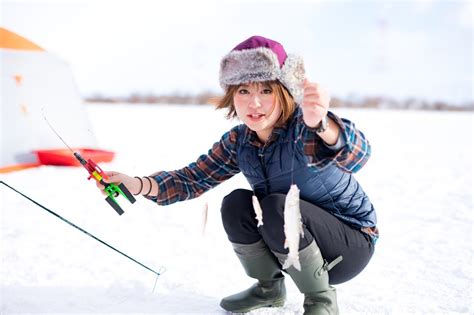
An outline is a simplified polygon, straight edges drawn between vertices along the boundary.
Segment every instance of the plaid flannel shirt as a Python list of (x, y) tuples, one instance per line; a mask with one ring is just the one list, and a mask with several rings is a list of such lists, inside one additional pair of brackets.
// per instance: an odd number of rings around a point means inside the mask
[[(236, 146), (238, 135), (238, 125), (223, 135), (219, 142), (214, 144), (207, 154), (201, 155), (196, 161), (181, 169), (172, 171), (162, 171), (152, 174), (159, 187), (159, 195), (147, 197), (161, 205), (165, 205), (198, 197), (205, 192), (240, 172), (236, 157)], [(367, 161), (370, 155), (370, 146), (363, 133), (359, 131), (351, 121), (340, 118), (331, 112), (328, 112), (328, 116), (337, 123), (340, 129), (340, 140), (343, 145), (329, 146), (316, 134), (315, 130), (306, 126), (302, 120), (301, 111), (297, 111), (296, 118), (301, 129), (301, 138), (309, 163), (316, 168), (325, 166), (330, 163), (334, 163), (345, 172), (357, 172)], [(256, 139), (255, 132), (245, 127), (245, 134), (240, 136)]]

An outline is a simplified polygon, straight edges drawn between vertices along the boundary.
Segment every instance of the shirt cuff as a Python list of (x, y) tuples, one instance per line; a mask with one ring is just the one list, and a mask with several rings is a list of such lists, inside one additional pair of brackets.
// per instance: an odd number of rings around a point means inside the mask
[(324, 145), (329, 149), (333, 151), (338, 151), (343, 148), (346, 144), (345, 138), (343, 135), (343, 131), (340, 130), (339, 135), (337, 141), (334, 145), (330, 145), (328, 144), (323, 141)]

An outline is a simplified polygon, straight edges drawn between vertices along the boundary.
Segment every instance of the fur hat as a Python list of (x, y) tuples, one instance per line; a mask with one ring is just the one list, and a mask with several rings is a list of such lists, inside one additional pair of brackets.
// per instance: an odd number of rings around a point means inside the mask
[(303, 95), (303, 82), (305, 78), (305, 73), (303, 59), (299, 56), (291, 54), (287, 55), (282, 45), (275, 41), (259, 36), (253, 36), (238, 45), (221, 60), (219, 77), (221, 87), (225, 90), (232, 85), (238, 85), (243, 83), (258, 82), (277, 80), (283, 84), (288, 90), (296, 101), (299, 102)]

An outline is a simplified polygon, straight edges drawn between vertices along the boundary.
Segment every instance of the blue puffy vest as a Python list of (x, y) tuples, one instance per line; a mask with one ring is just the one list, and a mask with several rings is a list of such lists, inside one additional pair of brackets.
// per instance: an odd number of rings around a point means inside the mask
[(332, 163), (320, 168), (308, 166), (308, 160), (304, 153), (302, 140), (295, 143), (300, 128), (296, 119), (292, 119), (287, 129), (275, 129), (279, 137), (274, 141), (269, 143), (263, 148), (259, 148), (249, 142), (244, 135), (246, 126), (242, 125), (238, 128), (239, 134), (236, 148), (238, 166), (248, 181), (258, 198), (274, 193), (287, 194), (292, 183), (296, 183), (300, 191), (300, 198), (324, 209), (351, 226), (359, 227), (372, 227), (376, 225), (376, 215), (372, 203), (352, 174), (343, 171)]

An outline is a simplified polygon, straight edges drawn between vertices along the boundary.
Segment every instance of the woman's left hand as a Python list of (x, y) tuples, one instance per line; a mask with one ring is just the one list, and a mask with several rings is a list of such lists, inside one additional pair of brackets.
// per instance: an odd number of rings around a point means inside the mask
[(322, 88), (319, 84), (310, 82), (306, 79), (303, 86), (304, 90), (303, 100), (301, 106), (303, 113), (303, 119), (305, 123), (309, 127), (314, 128), (319, 124), (323, 117), (327, 115), (328, 110), (330, 101), (330, 97), (327, 91)]

